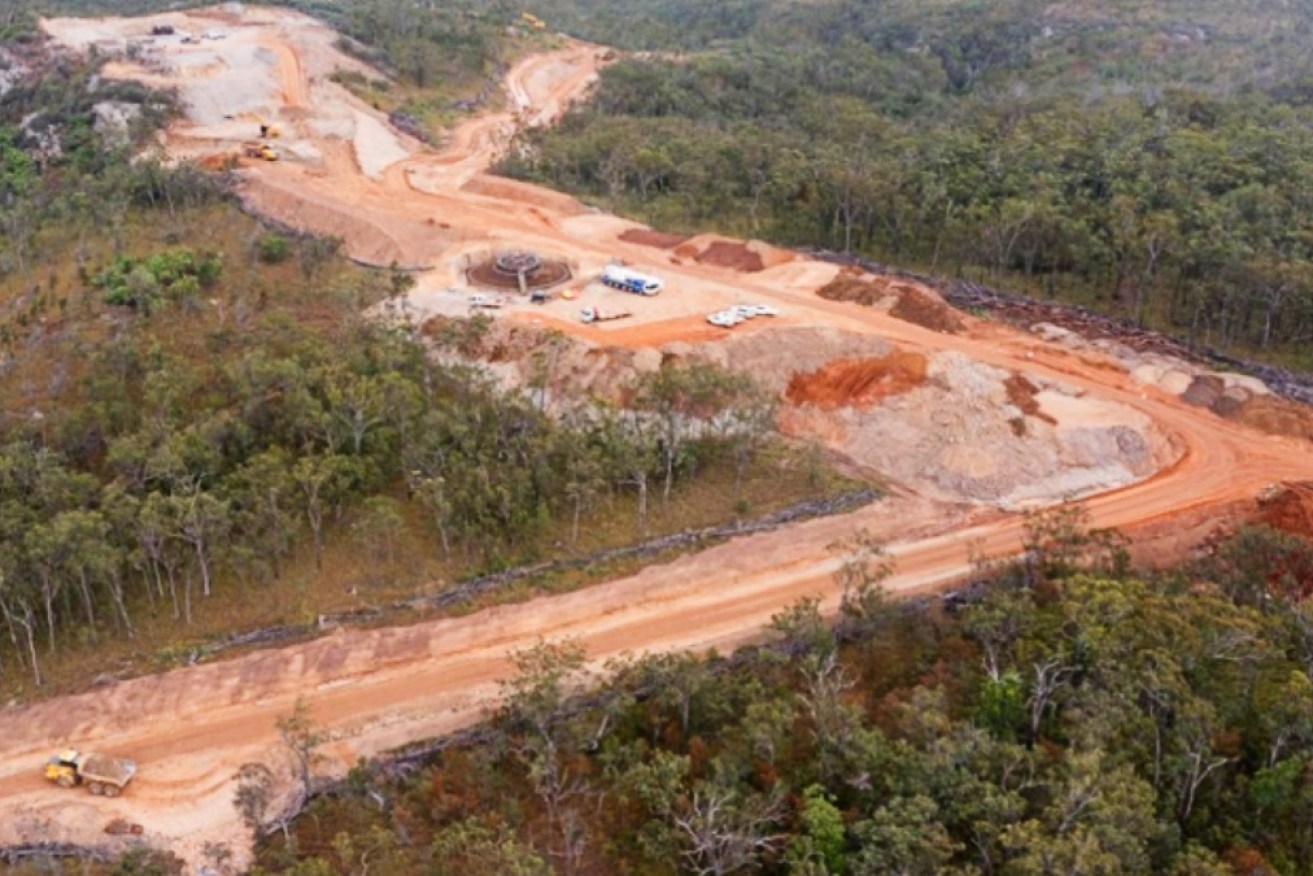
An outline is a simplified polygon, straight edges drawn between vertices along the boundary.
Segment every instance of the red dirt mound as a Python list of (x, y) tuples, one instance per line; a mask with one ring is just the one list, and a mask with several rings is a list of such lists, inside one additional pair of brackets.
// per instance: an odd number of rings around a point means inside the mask
[(827, 410), (849, 407), (863, 408), (872, 406), (885, 398), (907, 392), (926, 382), (927, 359), (920, 353), (894, 352), (887, 356), (874, 359), (838, 359), (813, 372), (794, 374), (784, 394), (792, 404), (811, 405)]
[(1273, 527), (1302, 537), (1313, 537), (1313, 483), (1307, 482), (1285, 483), (1260, 498), (1260, 521)]
[(871, 306), (884, 299), (888, 293), (886, 287), (861, 279), (861, 275), (846, 269), (816, 293), (826, 300), (845, 301)]
[(723, 241), (719, 241), (711, 244), (695, 258), (701, 264), (727, 268), (742, 272), (758, 272), (764, 270), (765, 265), (761, 255), (751, 250), (746, 244)]
[(1257, 396), (1240, 406), (1238, 410), (1226, 414), (1228, 418), (1237, 420), (1269, 434), (1290, 436), (1313, 441), (1313, 408), (1296, 402), (1274, 396)]
[(629, 229), (619, 235), (619, 239), (623, 241), (663, 249), (673, 249), (688, 240), (687, 236), (680, 235), (657, 231), (653, 229)]
[(889, 312), (892, 316), (935, 331), (956, 334), (965, 330), (965, 324), (957, 312), (934, 293), (921, 287), (883, 277), (875, 277), (846, 270), (817, 292), (820, 297), (830, 300), (851, 302), (867, 306), (879, 304), (893, 297), (894, 303)]
[(900, 290), (898, 300), (890, 311), (890, 315), (935, 331), (957, 335), (965, 329), (965, 324), (958, 314), (947, 304), (937, 296), (917, 287), (904, 287)]

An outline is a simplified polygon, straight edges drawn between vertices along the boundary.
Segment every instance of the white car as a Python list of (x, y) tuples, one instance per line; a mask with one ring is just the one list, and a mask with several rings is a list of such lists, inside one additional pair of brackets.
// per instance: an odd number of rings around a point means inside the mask
[(733, 310), (724, 310), (712, 314), (707, 317), (708, 322), (719, 327), (726, 328), (732, 328), (742, 322), (744, 318), (740, 314)]
[(772, 317), (780, 315), (780, 311), (776, 308), (770, 305), (762, 304), (750, 305), (757, 316), (768, 316)]
[(743, 319), (751, 319), (757, 316), (755, 305), (749, 305), (739, 304), (731, 307), (728, 311), (737, 315)]

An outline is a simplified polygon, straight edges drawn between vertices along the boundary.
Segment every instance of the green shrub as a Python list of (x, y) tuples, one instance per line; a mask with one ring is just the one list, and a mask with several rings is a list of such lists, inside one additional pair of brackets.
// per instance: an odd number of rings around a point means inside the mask
[(179, 300), (196, 296), (203, 289), (211, 287), (222, 273), (222, 259), (219, 253), (205, 253), (199, 256), (191, 250), (184, 248), (160, 252), (143, 259), (120, 256), (93, 278), (92, 285), (105, 291), (104, 300), (110, 304), (129, 306), (149, 313), (161, 300)]
[(291, 255), (291, 247), (289, 241), (284, 237), (278, 234), (268, 234), (260, 240), (258, 245), (259, 259), (266, 264), (276, 264), (284, 262)]

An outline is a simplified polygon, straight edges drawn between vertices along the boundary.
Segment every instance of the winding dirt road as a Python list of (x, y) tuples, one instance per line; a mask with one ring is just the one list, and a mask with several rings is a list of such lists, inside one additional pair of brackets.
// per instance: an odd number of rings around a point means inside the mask
[[(494, 704), (509, 652), (544, 639), (577, 638), (597, 665), (616, 655), (676, 649), (729, 649), (757, 637), (774, 612), (803, 596), (820, 595), (829, 609), (838, 602), (832, 577), (838, 562), (825, 547), (864, 527), (890, 544), (899, 568), (888, 587), (903, 594), (925, 590), (959, 578), (968, 568), (968, 545), (997, 556), (1019, 550), (1021, 520), (991, 509), (944, 511), (944, 506), (902, 496), (861, 511), (738, 540), (583, 591), (390, 630), (340, 630), (314, 642), (121, 683), (109, 688), (0, 712), (0, 844), (59, 840), (101, 846), (105, 822), (117, 816), (145, 825), (145, 838), (197, 861), (207, 840), (241, 846), (243, 833), (231, 803), (234, 771), (248, 760), (283, 766), (273, 725), (303, 695), (331, 736), (329, 770), (340, 772), (359, 757), (469, 725)], [(983, 326), (963, 335), (942, 335), (869, 309), (818, 299), (814, 290), (835, 275), (832, 266), (792, 258), (753, 275), (708, 267), (618, 237), (633, 224), (587, 210), (568, 196), (483, 175), (516, 123), (548, 123), (591, 84), (601, 62), (596, 47), (577, 45), (522, 61), (508, 76), (515, 111), (481, 118), (461, 127), (440, 154), (418, 150), (374, 179), (366, 178), (341, 138), (315, 141), (323, 161), (252, 167), (243, 188), (247, 201), (277, 218), (329, 233), (347, 232), (347, 246), (359, 257), (435, 266), (420, 286), (452, 282), (461, 254), (511, 241), (570, 258), (585, 272), (615, 255), (659, 267), (669, 286), (702, 301), (765, 300), (787, 307), (793, 324), (834, 326), (879, 336), (910, 350), (958, 350), (979, 361), (1056, 380), (1146, 413), (1170, 439), (1169, 466), (1146, 481), (1087, 500), (1095, 524), (1129, 529), (1253, 495), (1272, 481), (1313, 479), (1313, 458), (1306, 443), (1264, 435), (1133, 383), (1123, 370), (1094, 355), (1053, 347), (1001, 327)], [(134, 756), (142, 767), (129, 792), (115, 801), (72, 793), (44, 784), (36, 768), (48, 752), (66, 743)], [(286, 34), (297, 21), (285, 18), (257, 34), (262, 44), (276, 46), (277, 92), (308, 107), (324, 97), (323, 86)], [(690, 324), (683, 311), (638, 329), (620, 329), (606, 339), (641, 346)], [(548, 310), (536, 319), (580, 333), (567, 311)], [(185, 125), (174, 143), (186, 143)]]

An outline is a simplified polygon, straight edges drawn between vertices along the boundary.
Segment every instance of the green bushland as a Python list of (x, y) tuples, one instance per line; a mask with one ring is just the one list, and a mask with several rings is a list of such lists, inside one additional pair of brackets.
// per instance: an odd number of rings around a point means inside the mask
[(773, 0), (710, 4), (688, 0), (543, 0), (539, 13), (585, 38), (657, 54), (628, 58), (607, 69), (595, 94), (552, 129), (523, 132), (502, 170), (564, 189), (671, 230), (712, 230), (855, 253), (902, 266), (1011, 285), (1035, 294), (1087, 304), (1210, 345), (1308, 365), (1313, 316), (1311, 175), (1313, 63), (1301, 44), (1313, 25), (1308, 7), (1269, 2), (1242, 7), (1216, 0), (1146, 4), (1107, 0), (1062, 7), (1038, 0), (996, 0), (988, 3), (833, 0), (802, 4)]
[(1313, 625), (1306, 599), (1313, 585), (1313, 544), (1269, 529), (1251, 528), (1220, 544), (1213, 557), (1146, 579), (1127, 572), (1122, 542), (1112, 533), (1090, 531), (1078, 509), (1032, 516), (1026, 564), (981, 566), (976, 584), (951, 612), (929, 602), (886, 602), (877, 591), (888, 561), (866, 540), (845, 547), (840, 580), (848, 593), (836, 626), (827, 625), (807, 600), (776, 616), (769, 644), (728, 657), (665, 655), (617, 662), (605, 683), (577, 698), (582, 654), (569, 642), (545, 644), (517, 656), (518, 674), (503, 686), (507, 701), (492, 720), (464, 742), (387, 770), (363, 765), (260, 846), (258, 873), (313, 874), (380, 873), (489, 874), (517, 873), (1018, 874), (1081, 873), (1171, 874), (1306, 873), (1313, 836), (1307, 817), (1313, 756)]

